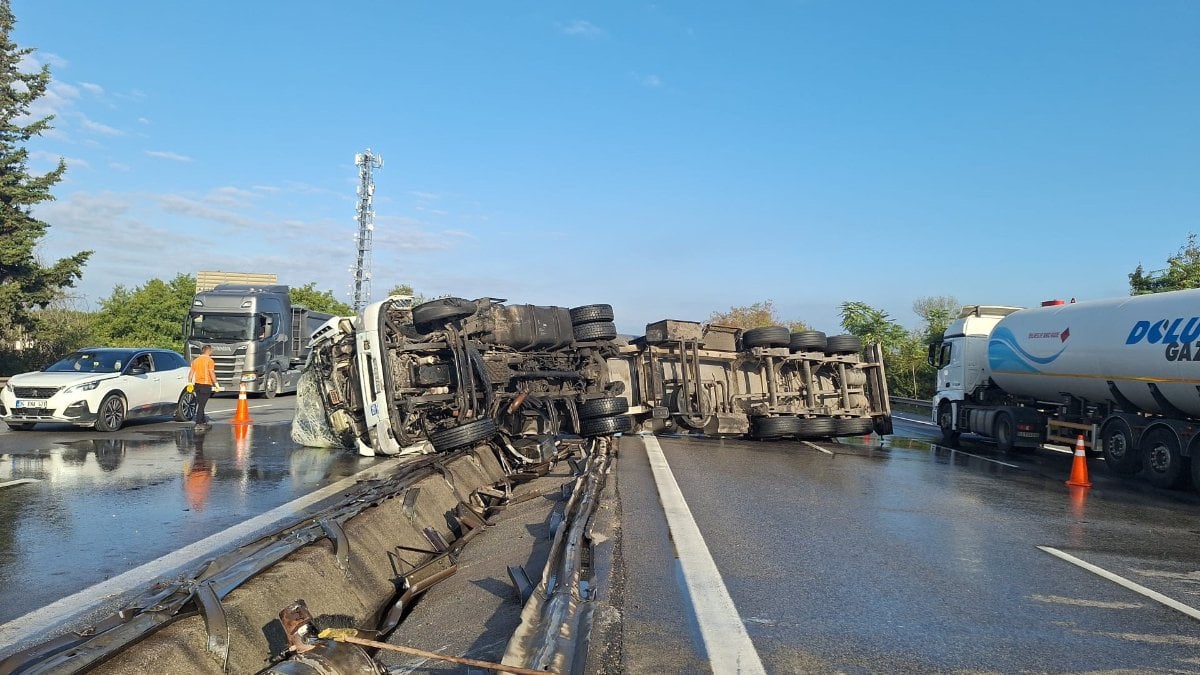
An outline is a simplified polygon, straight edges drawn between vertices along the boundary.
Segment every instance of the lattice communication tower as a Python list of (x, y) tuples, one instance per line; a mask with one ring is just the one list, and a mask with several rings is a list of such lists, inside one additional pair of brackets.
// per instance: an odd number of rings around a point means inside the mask
[(371, 292), (370, 287), (371, 274), (370, 270), (374, 214), (372, 202), (375, 187), (372, 174), (373, 170), (383, 167), (383, 159), (368, 148), (365, 152), (355, 154), (355, 163), (359, 168), (359, 184), (357, 190), (356, 218), (359, 228), (355, 238), (357, 251), (356, 264), (354, 270), (354, 311), (360, 314), (370, 301)]

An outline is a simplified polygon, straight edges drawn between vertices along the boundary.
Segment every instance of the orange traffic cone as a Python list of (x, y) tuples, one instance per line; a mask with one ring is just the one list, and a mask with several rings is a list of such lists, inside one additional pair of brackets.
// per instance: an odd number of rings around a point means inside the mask
[(241, 383), (235, 415), (231, 421), (232, 424), (250, 424), (254, 421), (250, 418), (246, 393), (245, 382)]
[(1086, 461), (1086, 455), (1084, 447), (1084, 435), (1078, 435), (1074, 453), (1074, 458), (1070, 477), (1066, 484), (1075, 487), (1083, 487), (1087, 488), (1093, 486), (1089, 479)]

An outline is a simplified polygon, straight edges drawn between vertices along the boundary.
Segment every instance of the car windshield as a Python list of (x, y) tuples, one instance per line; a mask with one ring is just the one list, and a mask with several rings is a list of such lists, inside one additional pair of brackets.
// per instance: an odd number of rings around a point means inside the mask
[(195, 314), (190, 317), (190, 336), (199, 340), (226, 340), (235, 341), (252, 339), (252, 333), (253, 317), (249, 315), (227, 314)]
[(76, 352), (45, 368), (45, 372), (113, 373), (120, 372), (129, 354), (123, 352), (101, 351), (82, 351)]

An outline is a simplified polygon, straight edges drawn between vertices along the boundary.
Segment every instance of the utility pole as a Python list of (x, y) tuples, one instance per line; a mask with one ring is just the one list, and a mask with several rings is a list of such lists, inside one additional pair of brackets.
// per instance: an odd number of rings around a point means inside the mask
[(357, 256), (354, 271), (354, 311), (360, 314), (370, 301), (370, 269), (374, 213), (372, 205), (374, 186), (372, 171), (383, 167), (383, 158), (375, 154), (368, 148), (365, 152), (355, 154), (355, 163), (359, 168), (359, 184), (357, 190), (358, 199), (356, 210), (356, 217), (359, 227), (356, 237)]

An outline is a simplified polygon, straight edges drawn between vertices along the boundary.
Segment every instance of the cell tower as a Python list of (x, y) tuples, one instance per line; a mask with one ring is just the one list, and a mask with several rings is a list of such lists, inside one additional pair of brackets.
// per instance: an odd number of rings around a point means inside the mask
[(374, 214), (372, 203), (374, 188), (372, 170), (383, 167), (383, 158), (375, 154), (368, 148), (365, 152), (355, 154), (355, 165), (359, 167), (359, 185), (357, 189), (358, 200), (356, 210), (356, 217), (359, 227), (356, 237), (357, 255), (354, 271), (354, 311), (360, 314), (370, 301), (370, 268)]

